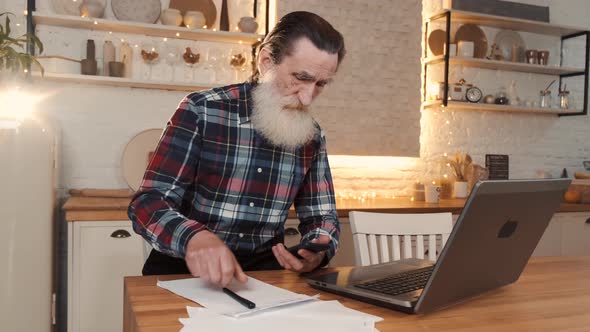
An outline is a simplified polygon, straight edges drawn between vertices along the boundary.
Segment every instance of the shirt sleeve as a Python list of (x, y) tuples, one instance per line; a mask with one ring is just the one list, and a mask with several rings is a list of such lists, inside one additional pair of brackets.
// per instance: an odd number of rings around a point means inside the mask
[(339, 246), (340, 225), (337, 217), (333, 184), (327, 156), (326, 143), (323, 133), (321, 133), (319, 148), (315, 156), (311, 166), (304, 179), (302, 187), (298, 193), (294, 203), (296, 212), (300, 221), (299, 230), (302, 235), (302, 242), (310, 241), (322, 235), (328, 235), (331, 239), (331, 247), (327, 252), (326, 258), (321, 265), (326, 265), (335, 254)]
[(197, 221), (189, 219), (180, 212), (187, 189), (192, 186), (199, 159), (201, 143), (201, 136), (199, 130), (199, 121), (198, 108), (188, 95), (179, 105), (177, 109), (167, 124), (152, 158), (146, 170), (141, 186), (132, 199), (128, 209), (128, 215), (132, 222), (134, 231), (142, 236), (157, 250), (165, 254), (176, 257), (184, 258), (186, 251), (186, 247), (190, 238), (198, 232), (207, 229), (205, 225)]

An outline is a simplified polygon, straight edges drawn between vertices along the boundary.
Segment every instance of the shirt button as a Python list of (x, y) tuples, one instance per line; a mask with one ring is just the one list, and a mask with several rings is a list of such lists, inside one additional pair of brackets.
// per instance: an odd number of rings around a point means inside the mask
[(259, 173), (263, 172), (262, 171), (262, 168), (258, 168), (257, 171)]
[(250, 202), (249, 205), (250, 207), (254, 207), (254, 203), (252, 202)]
[(239, 233), (239, 237), (242, 238), (243, 238), (244, 234), (243, 233)]

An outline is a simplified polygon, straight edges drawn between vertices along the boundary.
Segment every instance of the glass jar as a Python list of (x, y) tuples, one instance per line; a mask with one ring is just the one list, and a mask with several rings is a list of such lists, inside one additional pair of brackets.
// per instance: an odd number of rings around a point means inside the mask
[(551, 91), (549, 90), (541, 90), (540, 92), (539, 107), (544, 108), (550, 108), (551, 106)]
[(569, 96), (570, 92), (566, 90), (560, 90), (558, 95), (559, 97), (559, 107), (562, 109), (566, 109), (570, 108), (570, 101)]
[(448, 199), (452, 198), (453, 188), (453, 183), (454, 179), (453, 170), (447, 158), (443, 157), (439, 159), (438, 168), (438, 176), (435, 180), (436, 184), (440, 186), (440, 199)]

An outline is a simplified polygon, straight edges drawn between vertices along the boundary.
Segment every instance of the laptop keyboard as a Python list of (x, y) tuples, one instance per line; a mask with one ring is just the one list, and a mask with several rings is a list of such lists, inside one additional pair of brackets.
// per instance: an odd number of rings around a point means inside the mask
[(428, 267), (401, 273), (385, 278), (373, 280), (355, 285), (356, 287), (380, 293), (391, 295), (397, 295), (410, 292), (424, 288), (425, 285), (433, 271), (434, 265)]

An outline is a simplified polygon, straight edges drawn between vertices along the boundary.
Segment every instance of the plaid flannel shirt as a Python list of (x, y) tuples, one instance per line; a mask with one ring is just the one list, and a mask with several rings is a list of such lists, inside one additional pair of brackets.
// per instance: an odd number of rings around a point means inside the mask
[(250, 82), (189, 94), (181, 103), (169, 121), (146, 171), (140, 188), (133, 198), (128, 210), (135, 232), (143, 236), (155, 249), (168, 255), (184, 258), (188, 242), (197, 232), (207, 229), (216, 234), (237, 256), (268, 253), (272, 246), (284, 241), (284, 224), (293, 203), (300, 222), (298, 228), (304, 242), (327, 234), (331, 239), (331, 248), (327, 253), (327, 261), (333, 257), (338, 246), (340, 228), (336, 212), (333, 185), (327, 157), (325, 138), (316, 122), (318, 133), (311, 142), (300, 148), (290, 151), (272, 145), (253, 128), (249, 118), (252, 106)]

